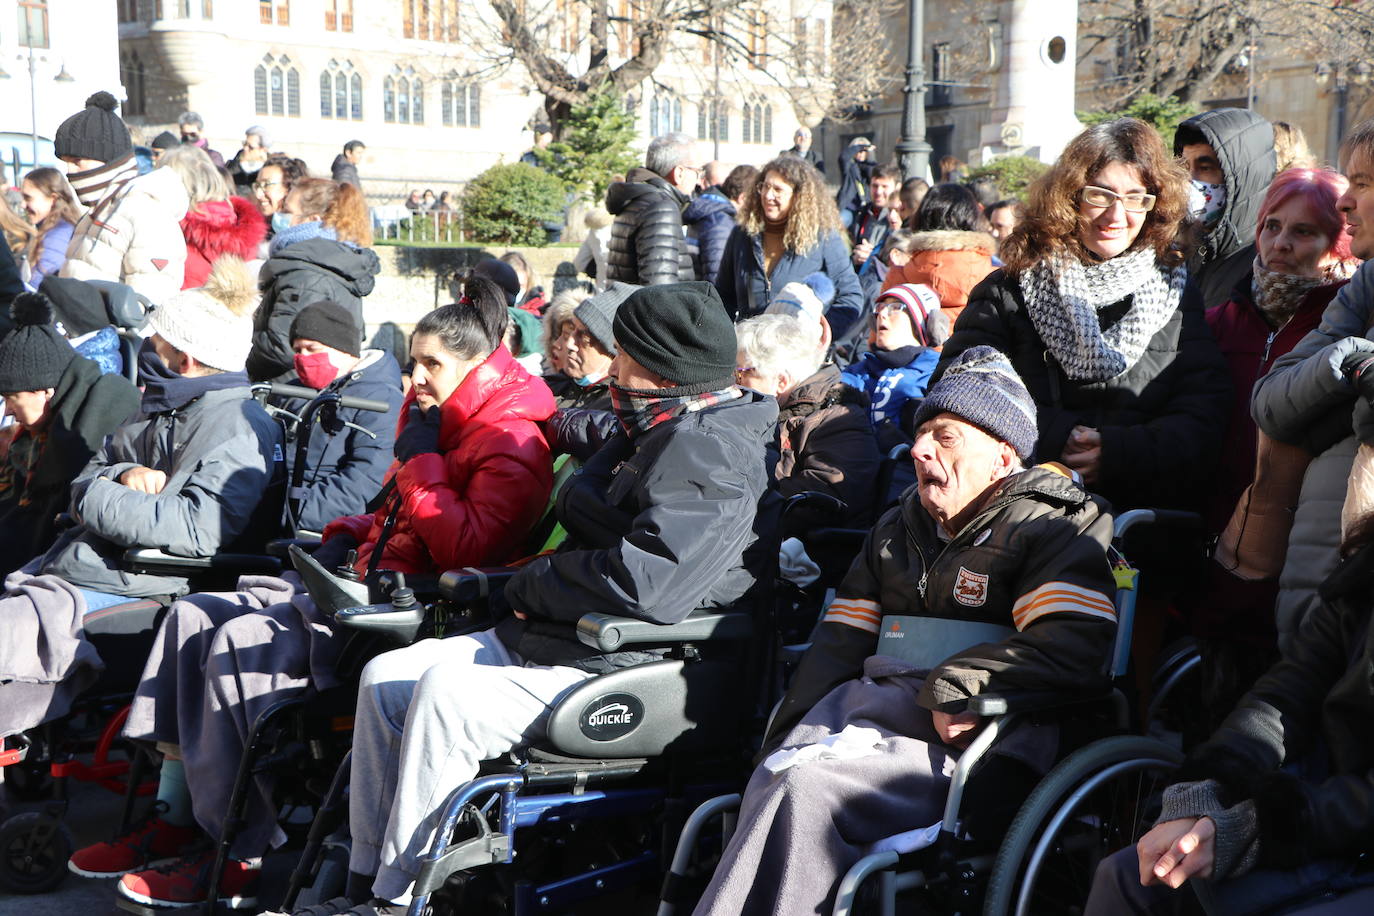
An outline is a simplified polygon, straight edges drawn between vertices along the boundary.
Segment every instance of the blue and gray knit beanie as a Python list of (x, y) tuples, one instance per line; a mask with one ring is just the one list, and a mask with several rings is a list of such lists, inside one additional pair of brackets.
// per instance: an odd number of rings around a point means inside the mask
[(948, 367), (937, 383), (930, 388), (915, 415), (912, 426), (916, 427), (942, 412), (952, 413), (1012, 446), (1024, 463), (1031, 459), (1038, 437), (1036, 406), (1025, 386), (1005, 355), (990, 346), (975, 346), (961, 353)]

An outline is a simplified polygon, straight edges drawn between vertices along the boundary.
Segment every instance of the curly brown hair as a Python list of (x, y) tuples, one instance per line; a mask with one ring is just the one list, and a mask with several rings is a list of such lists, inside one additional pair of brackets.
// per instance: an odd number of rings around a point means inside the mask
[(1099, 171), (1113, 163), (1131, 164), (1139, 170), (1144, 188), (1157, 197), (1129, 251), (1152, 247), (1162, 264), (1181, 264), (1187, 253), (1181, 239), (1188, 212), (1187, 191), (1188, 175), (1181, 163), (1169, 153), (1156, 129), (1136, 118), (1122, 118), (1088, 128), (1071, 141), (1054, 165), (1030, 186), (1024, 218), (1001, 244), (999, 253), (1009, 274), (1017, 275), (1055, 254), (1072, 255), (1084, 261), (1093, 259), (1080, 240), (1079, 193)]
[(352, 184), (317, 178), (300, 179), (291, 189), (289, 195), (297, 196), (301, 214), (306, 217), (319, 216), (324, 225), (335, 231), (338, 240), (353, 243), (361, 247), (369, 247), (373, 242), (368, 208), (359, 189)]
[(737, 223), (750, 235), (762, 234), (765, 224), (760, 197), (763, 185), (770, 174), (775, 174), (792, 187), (793, 191), (784, 237), (784, 249), (795, 254), (805, 253), (817, 245), (828, 232), (839, 232), (841, 228), (838, 211), (834, 201), (826, 191), (820, 173), (802, 158), (792, 155), (783, 155), (769, 162), (760, 169), (737, 217)]

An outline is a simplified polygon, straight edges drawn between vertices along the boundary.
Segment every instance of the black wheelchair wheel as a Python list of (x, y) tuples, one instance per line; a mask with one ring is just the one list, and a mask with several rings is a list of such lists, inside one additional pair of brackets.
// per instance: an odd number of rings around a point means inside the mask
[(997, 852), (983, 908), (985, 916), (1016, 916), (1081, 913), (1098, 863), (1107, 856), (1134, 843), (1152, 823), (1157, 812), (1158, 795), (1184, 757), (1178, 749), (1152, 738), (1122, 735), (1097, 741), (1070, 755), (1046, 775), (1020, 809)]
[(68, 872), (67, 863), (73, 851), (72, 837), (66, 825), (51, 815), (40, 812), (25, 812), (7, 819), (0, 827), (0, 888), (19, 894), (39, 894), (53, 889), (63, 881)]

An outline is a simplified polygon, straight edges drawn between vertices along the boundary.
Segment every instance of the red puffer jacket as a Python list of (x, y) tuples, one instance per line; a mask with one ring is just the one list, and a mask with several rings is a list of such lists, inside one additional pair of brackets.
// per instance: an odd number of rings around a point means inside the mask
[(253, 204), (241, 197), (231, 197), (228, 202), (218, 201), (206, 202), (192, 208), (180, 222), (187, 250), (183, 289), (199, 288), (208, 277), (214, 261), (222, 255), (232, 254), (248, 262), (256, 257), (259, 244), (265, 236), (267, 227), (264, 218)]
[[(499, 565), (520, 558), (528, 533), (547, 507), (552, 485), (551, 455), (538, 424), (556, 410), (552, 395), (541, 379), (531, 377), (502, 345), (471, 373), (441, 407), (440, 454), (421, 454), (403, 465), (394, 461), (385, 479), (396, 482), (393, 493), (374, 514), (338, 518), (326, 527), (324, 540), (345, 532), (360, 544), (355, 569), (364, 573), (391, 509), (399, 498), (401, 507), (377, 568), (412, 573), (434, 572), (465, 566)], [(401, 407), (401, 427), (415, 398), (412, 392)]]

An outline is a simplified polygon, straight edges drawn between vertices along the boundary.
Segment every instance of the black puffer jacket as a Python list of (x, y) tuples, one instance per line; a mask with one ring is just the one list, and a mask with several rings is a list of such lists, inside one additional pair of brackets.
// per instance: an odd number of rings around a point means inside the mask
[(825, 492), (845, 502), (848, 510), (844, 523), (866, 529), (871, 523), (876, 481), (880, 459), (873, 428), (867, 419), (868, 399), (865, 394), (841, 382), (839, 369), (834, 364), (825, 366), (779, 398), (778, 451), (774, 474), (778, 491), (785, 499), (805, 491)]
[(649, 285), (696, 280), (695, 270), (685, 238), (682, 213), (689, 200), (659, 175), (639, 166), (627, 173), (626, 181), (612, 184), (607, 192), (606, 209), (615, 218), (608, 250), (608, 279), (641, 285)]
[[(0, 434), (6, 445), (6, 453), (0, 460), (5, 466), (0, 472), (0, 556), (6, 559), (11, 570), (44, 552), (56, 538), (55, 517), (69, 508), (71, 484), (111, 433), (139, 411), (139, 391), (122, 376), (103, 373), (93, 360), (78, 356), (70, 361), (56, 387), (49, 407), (50, 419), (41, 444), (25, 435), (11, 440), (19, 427), (10, 427)], [(26, 474), (31, 459), (32, 471)]]
[(327, 238), (313, 238), (292, 243), (273, 253), (262, 266), (258, 281), (262, 297), (254, 317), (253, 344), (245, 366), (251, 381), (285, 381), (293, 375), (293, 357), (289, 332), (296, 315), (307, 306), (322, 301), (333, 301), (348, 309), (361, 330), (364, 326), (362, 298), (372, 293), (380, 264), (376, 254), (369, 248), (359, 248)]
[[(989, 345), (1007, 355), (1037, 404), (1039, 432), (1036, 453), (1038, 461), (1059, 461), (1071, 429), (1079, 424), (1100, 430), (1103, 441), (1100, 478), (1095, 488), (1118, 511), (1139, 506), (1197, 508), (1217, 463), (1230, 404), (1230, 381), (1227, 366), (1206, 324), (1200, 296), (1191, 283), (1186, 287), (1178, 310), (1152, 338), (1139, 360), (1122, 375), (1104, 382), (1086, 383), (1070, 380), (1050, 356), (1031, 319), (1019, 282), (999, 269), (974, 288), (936, 367), (936, 381), (954, 358), (972, 346)], [(1126, 311), (1124, 302), (1101, 310), (1099, 316), (1121, 316)]]
[(1175, 154), (1180, 155), (1184, 146), (1200, 137), (1215, 150), (1226, 184), (1227, 198), (1221, 215), (1189, 263), (1190, 275), (1200, 289), (1205, 309), (1221, 306), (1251, 267), (1255, 254), (1254, 242), (1260, 205), (1275, 173), (1274, 133), (1269, 121), (1247, 109), (1223, 108), (1204, 112), (1182, 123), (1175, 134)]
[(632, 439), (618, 433), (558, 492), (557, 517), (569, 533), (567, 541), (556, 553), (535, 559), (514, 576), (504, 593), (511, 606), (529, 615), (526, 621), (510, 615), (496, 629), (502, 641), (528, 663), (572, 665), (596, 672), (637, 663), (650, 656), (644, 652), (624, 652), (603, 656), (579, 642), (574, 630), (581, 615), (594, 611), (664, 623), (679, 622), (695, 609), (728, 606), (747, 596), (776, 563), (777, 542), (769, 535), (776, 522), (758, 511), (768, 489), (766, 449), (778, 415), (774, 399), (745, 390), (741, 397), (660, 423)]
[(1224, 807), (1253, 799), (1258, 823), (1259, 865), (1288, 871), (1319, 857), (1350, 859), (1367, 850), (1374, 831), (1374, 743), (1369, 740), (1370, 723), (1374, 721), (1374, 628), (1370, 627), (1371, 597), (1374, 593), (1374, 545), (1366, 545), (1344, 560), (1321, 586), (1322, 603), (1308, 616), (1284, 658), (1254, 685), (1215, 734), (1191, 753), (1178, 775), (1181, 781), (1218, 780)]

